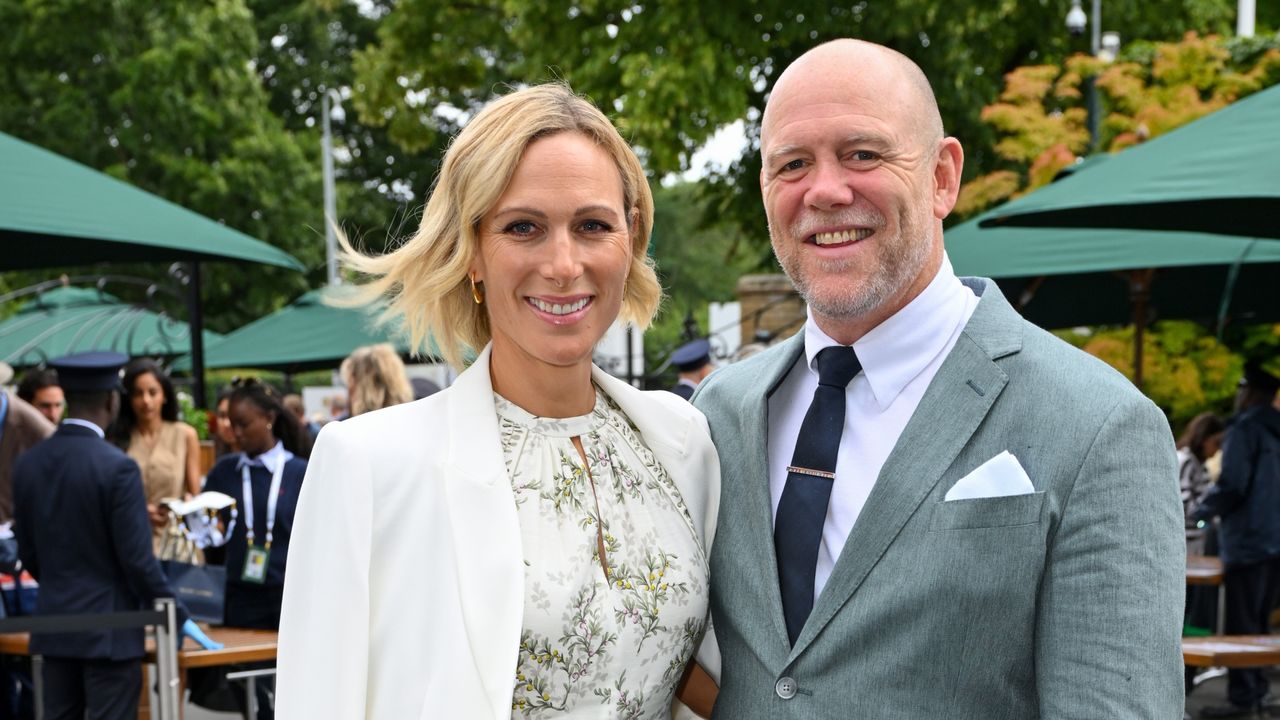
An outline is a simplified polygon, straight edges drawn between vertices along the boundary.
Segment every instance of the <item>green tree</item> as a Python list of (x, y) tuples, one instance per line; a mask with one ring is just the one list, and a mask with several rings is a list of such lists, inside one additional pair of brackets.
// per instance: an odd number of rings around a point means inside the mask
[(655, 219), (650, 252), (656, 263), (660, 281), (666, 293), (660, 312), (646, 335), (646, 368), (655, 369), (664, 363), (672, 350), (682, 343), (685, 319), (691, 315), (702, 333), (718, 330), (709, 326), (707, 307), (710, 302), (723, 301), (733, 297), (737, 278), (750, 270), (753, 263), (736, 251), (740, 235), (733, 225), (709, 218), (707, 204), (694, 184), (682, 183), (668, 187), (660, 187), (655, 189)]
[[(764, 100), (782, 67), (820, 41), (849, 35), (883, 43), (914, 57), (934, 81), (945, 123), (967, 145), (971, 175), (985, 173), (1003, 161), (990, 150), (995, 135), (974, 112), (997, 95), (1002, 74), (1027, 63), (1062, 58), (1074, 43), (1063, 30), (1064, 3), (1002, 1), (941, 4), (931, 0), (835, 5), (825, 2), (660, 2), (627, 6), (582, 1), (486, 0), (458, 4), (439, 0), (403, 0), (385, 17), (378, 30), (378, 43), (356, 54), (356, 103), (365, 122), (386, 127), (391, 138), (410, 151), (433, 146), (447, 129), (440, 123), (442, 106), (466, 113), (505, 85), (562, 78), (608, 111), (639, 150), (655, 178), (686, 167), (693, 152), (720, 127), (743, 118), (752, 141), (740, 159), (707, 183), (702, 190), (716, 217), (736, 224), (743, 239), (742, 251), (763, 265), (771, 263), (761, 217), (755, 141)], [(1172, 38), (1188, 27), (1206, 31), (1227, 31), (1235, 15), (1231, 0), (1202, 0), (1192, 3), (1162, 1), (1109, 5), (1106, 25), (1131, 37)]]
[[(318, 148), (289, 131), (272, 111), (255, 66), (258, 43), (252, 15), (242, 0), (178, 0), (162, 3), (134, 0), (100, 3), (65, 0), (0, 0), (0, 27), (7, 28), (0, 43), (0, 130), (82, 162), (280, 247), (319, 272), (323, 262), (323, 242), (318, 235), (320, 196)], [(210, 327), (226, 331), (268, 311), (308, 287), (308, 276), (281, 269), (213, 263), (205, 268), (205, 298)], [(166, 269), (155, 265), (113, 266), (110, 270), (160, 278)], [(10, 275), (10, 286), (51, 276), (52, 271)]]

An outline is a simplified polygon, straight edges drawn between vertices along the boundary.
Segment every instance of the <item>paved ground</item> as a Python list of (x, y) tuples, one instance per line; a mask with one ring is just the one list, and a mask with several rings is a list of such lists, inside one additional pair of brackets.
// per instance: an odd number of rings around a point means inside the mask
[[(1226, 703), (1226, 675), (1205, 681), (1196, 687), (1187, 699), (1187, 709), (1192, 718), (1198, 718), (1200, 709), (1209, 705), (1221, 705)], [(1280, 695), (1280, 669), (1273, 668), (1267, 671), (1267, 676), (1270, 680), (1273, 694)], [(1273, 711), (1272, 717), (1280, 718), (1280, 707)]]

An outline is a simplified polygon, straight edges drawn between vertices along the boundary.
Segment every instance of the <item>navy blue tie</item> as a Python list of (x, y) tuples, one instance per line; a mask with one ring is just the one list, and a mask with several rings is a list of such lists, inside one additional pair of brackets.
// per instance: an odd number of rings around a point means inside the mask
[(803, 421), (775, 518), (775, 546), (784, 614), (789, 640), (794, 645), (813, 607), (817, 557), (828, 507), (845, 416), (846, 387), (862, 368), (851, 346), (832, 346), (819, 351), (816, 360), (819, 376), (818, 387)]

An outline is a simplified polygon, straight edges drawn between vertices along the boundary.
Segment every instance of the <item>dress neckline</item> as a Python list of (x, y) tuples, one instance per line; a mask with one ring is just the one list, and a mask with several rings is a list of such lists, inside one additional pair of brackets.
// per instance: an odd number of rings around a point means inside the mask
[(496, 392), (494, 394), (496, 411), (499, 418), (542, 435), (554, 437), (570, 437), (581, 436), (597, 429), (607, 422), (607, 402), (603, 393), (598, 387), (593, 385), (595, 392), (595, 403), (592, 411), (588, 414), (565, 418), (552, 418), (536, 416), (513, 403)]

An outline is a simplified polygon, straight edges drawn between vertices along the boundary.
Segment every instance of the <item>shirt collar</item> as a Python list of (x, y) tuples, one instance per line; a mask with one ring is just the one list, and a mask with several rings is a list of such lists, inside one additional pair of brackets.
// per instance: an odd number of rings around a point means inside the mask
[(293, 458), (294, 454), (284, 448), (282, 441), (279, 441), (269, 450), (251, 459), (245, 452), (240, 453), (240, 458), (237, 464), (237, 469), (245, 467), (261, 466), (274, 474), (279, 467)]
[(78, 418), (67, 418), (61, 421), (63, 425), (74, 425), (84, 427), (90, 429), (100, 438), (105, 439), (105, 434), (102, 428), (90, 421)]
[[(956, 276), (946, 254), (934, 278), (921, 293), (900, 310), (852, 344), (876, 402), (881, 410), (887, 409), (907, 385), (923, 371), (947, 345), (956, 328), (964, 321), (966, 304), (963, 300), (963, 293), (970, 292)], [(816, 374), (816, 356), (821, 349), (839, 344), (824, 333), (810, 316), (805, 325), (805, 351), (810, 371)]]

